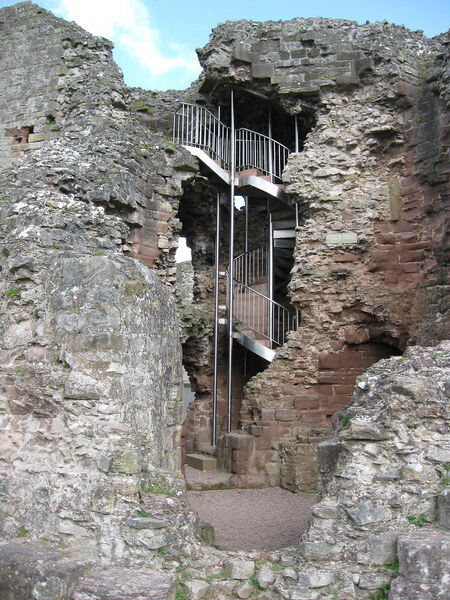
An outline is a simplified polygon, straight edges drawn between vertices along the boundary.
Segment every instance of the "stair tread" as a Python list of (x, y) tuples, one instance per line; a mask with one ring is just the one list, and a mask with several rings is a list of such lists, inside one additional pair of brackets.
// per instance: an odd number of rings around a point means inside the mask
[(231, 481), (232, 477), (232, 473), (219, 470), (201, 471), (198, 470), (186, 465), (185, 470), (185, 476), (187, 488), (189, 490), (196, 491), (220, 489), (225, 489), (233, 487)]
[(217, 462), (216, 458), (209, 455), (205, 455), (192, 453), (193, 454), (186, 454), (186, 463), (191, 467), (200, 471), (204, 471), (215, 470), (217, 467)]

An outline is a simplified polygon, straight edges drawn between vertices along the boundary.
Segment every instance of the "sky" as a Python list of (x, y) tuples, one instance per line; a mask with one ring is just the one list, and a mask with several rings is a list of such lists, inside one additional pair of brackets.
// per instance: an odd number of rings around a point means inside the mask
[[(220, 2), (198, 0), (36, 0), (35, 4), (51, 11), (58, 16), (75, 22), (93, 34), (106, 37), (114, 42), (113, 57), (123, 72), (126, 85), (152, 90), (185, 89), (196, 79), (201, 70), (195, 52), (195, 48), (204, 46), (207, 42), (212, 29), (219, 23), (227, 20), (244, 19), (256, 21), (275, 20), (286, 20), (296, 17), (325, 17), (351, 19), (361, 23), (387, 20), (398, 25), (403, 25), (412, 30), (422, 29), (427, 37), (432, 37), (448, 30), (450, 26), (450, 0), (378, 0), (370, 2), (358, 0), (227, 0)], [(13, 0), (0, 0), (0, 8), (18, 3)]]

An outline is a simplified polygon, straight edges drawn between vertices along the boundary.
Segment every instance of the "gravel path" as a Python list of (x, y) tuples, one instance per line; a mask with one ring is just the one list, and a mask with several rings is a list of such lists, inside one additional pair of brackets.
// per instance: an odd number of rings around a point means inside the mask
[(270, 551), (298, 544), (301, 534), (307, 529), (312, 505), (317, 502), (315, 494), (294, 494), (280, 488), (267, 488), (254, 490), (238, 489), (203, 491), (189, 491), (188, 494), (191, 505), (197, 510), (201, 519), (213, 525), (216, 535), (217, 546), (230, 550), (251, 550)]

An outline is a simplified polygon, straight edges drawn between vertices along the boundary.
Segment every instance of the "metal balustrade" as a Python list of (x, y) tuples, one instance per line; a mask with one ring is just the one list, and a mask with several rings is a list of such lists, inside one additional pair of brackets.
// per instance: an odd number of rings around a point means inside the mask
[(183, 103), (179, 110), (174, 114), (173, 131), (173, 141), (184, 146), (191, 146), (199, 148), (208, 153), (211, 158), (220, 163), (224, 169), (230, 169), (230, 128), (226, 126), (211, 112), (205, 108), (198, 105)]
[[(240, 255), (234, 259), (233, 272), (233, 320), (234, 326), (238, 327), (244, 335), (256, 336), (256, 340), (263, 344), (268, 341), (270, 347), (283, 345), (286, 341), (286, 336), (289, 331), (296, 330), (298, 325), (296, 313), (271, 299), (250, 286), (268, 275), (268, 248), (265, 246)], [(227, 270), (227, 280), (228, 286), (227, 299), (229, 291), (229, 274)], [(244, 283), (247, 276), (248, 284)]]
[(287, 147), (267, 136), (242, 127), (236, 131), (236, 170), (241, 171), (251, 169), (256, 169), (263, 174), (282, 182), (282, 173), (287, 161), (290, 151)]
[[(231, 154), (231, 129), (222, 123), (212, 112), (205, 108), (194, 104), (183, 103), (179, 110), (174, 114), (173, 131), (173, 142), (186, 146), (193, 146), (201, 149), (226, 170), (230, 170)], [(236, 148), (236, 171), (240, 172), (246, 170), (255, 169), (265, 176), (269, 176), (272, 181), (282, 182), (282, 173), (287, 161), (290, 151), (286, 146), (267, 136), (245, 128), (235, 130)]]
[(254, 284), (268, 275), (268, 245), (258, 247), (240, 255), (234, 259), (234, 278), (241, 283), (248, 285)]

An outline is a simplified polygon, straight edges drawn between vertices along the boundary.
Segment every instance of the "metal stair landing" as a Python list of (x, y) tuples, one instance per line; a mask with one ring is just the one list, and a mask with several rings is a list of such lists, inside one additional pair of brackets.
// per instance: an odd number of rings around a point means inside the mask
[[(238, 194), (247, 195), (250, 190), (253, 195), (271, 196), (280, 200), (284, 198), (282, 174), (290, 153), (289, 148), (272, 138), (246, 128), (232, 129), (221, 122), (219, 118), (206, 108), (184, 102), (174, 116), (173, 133), (173, 142), (181, 145), (194, 155), (222, 181), (228, 185), (233, 181)], [(234, 174), (231, 174), (232, 150), (235, 157)]]

